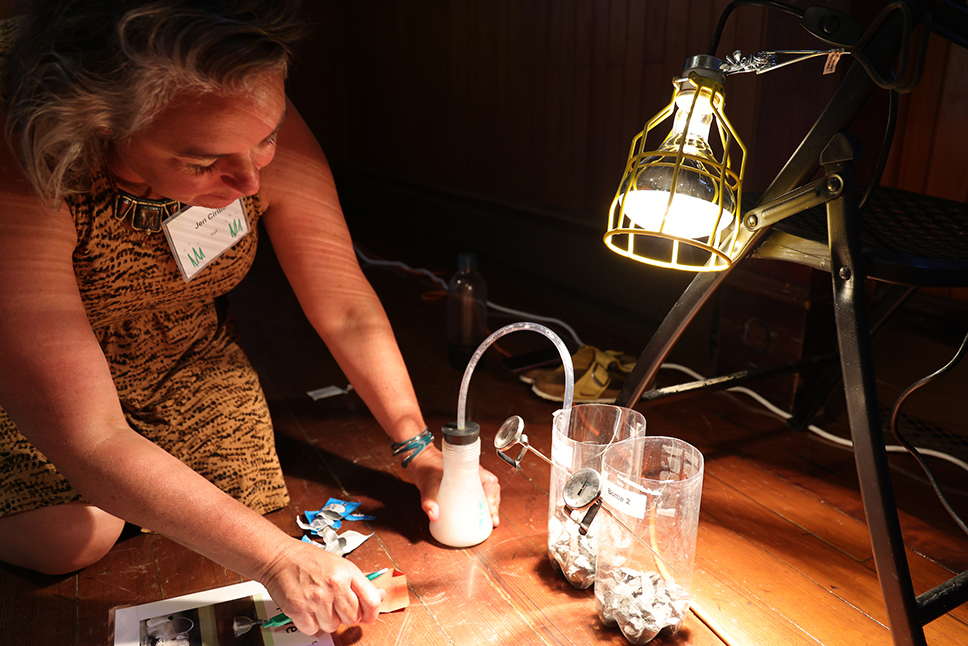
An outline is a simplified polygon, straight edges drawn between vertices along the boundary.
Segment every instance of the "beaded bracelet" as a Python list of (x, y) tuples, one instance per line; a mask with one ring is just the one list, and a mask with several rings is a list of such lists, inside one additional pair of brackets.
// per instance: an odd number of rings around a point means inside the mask
[(425, 427), (424, 431), (420, 434), (409, 439), (400, 442), (392, 443), (391, 447), (392, 453), (395, 456), (408, 451), (412, 452), (402, 461), (402, 466), (406, 468), (413, 458), (434, 441), (434, 435)]

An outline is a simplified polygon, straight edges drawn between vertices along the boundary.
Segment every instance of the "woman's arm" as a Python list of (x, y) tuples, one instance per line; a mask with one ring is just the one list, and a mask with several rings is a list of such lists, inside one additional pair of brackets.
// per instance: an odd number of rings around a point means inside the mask
[[(262, 171), (261, 195), (265, 209), (264, 222), (282, 267), (307, 317), (328, 347), (349, 380), (394, 443), (419, 435), (425, 426), (406, 368), (382, 305), (360, 269), (340, 206), (333, 178), (322, 150), (291, 103), (287, 118), (279, 134), (276, 156)], [(438, 517), (436, 494), (442, 471), (442, 456), (437, 448), (429, 447), (418, 455), (410, 465), (414, 472), (414, 480), (421, 492), (423, 508), (431, 519)], [(494, 524), (498, 523), (500, 489), (495, 476), (482, 469), (482, 477)]]
[(38, 203), (4, 145), (0, 155), (0, 306), (0, 403), (23, 433), (92, 504), (117, 517), (154, 530), (242, 574), (262, 582), (300, 630), (307, 633), (336, 629), (340, 622), (352, 624), (374, 620), (381, 595), (350, 562), (290, 537), (127, 426), (107, 363), (88, 322), (76, 285), (72, 259), (76, 238), (73, 221), (65, 206), (53, 211)]

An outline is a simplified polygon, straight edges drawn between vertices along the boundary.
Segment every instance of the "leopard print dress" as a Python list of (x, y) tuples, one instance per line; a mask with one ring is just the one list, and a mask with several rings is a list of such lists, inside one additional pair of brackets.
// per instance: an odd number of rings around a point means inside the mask
[[(271, 420), (257, 374), (244, 353), (220, 298), (239, 282), (251, 266), (256, 250), (261, 206), (257, 196), (243, 199), (251, 231), (187, 283), (183, 280), (163, 232), (146, 234), (132, 227), (130, 218), (117, 219), (114, 212), (115, 193), (106, 175), (95, 172), (91, 192), (66, 199), (76, 225), (77, 243), (73, 256), (75, 274), (88, 318), (109, 365), (129, 426), (170, 453), (230, 495), (261, 514), (286, 506), (288, 495), (275, 448)], [(7, 414), (0, 408), (0, 516), (82, 499), (81, 495), (17, 429)]]

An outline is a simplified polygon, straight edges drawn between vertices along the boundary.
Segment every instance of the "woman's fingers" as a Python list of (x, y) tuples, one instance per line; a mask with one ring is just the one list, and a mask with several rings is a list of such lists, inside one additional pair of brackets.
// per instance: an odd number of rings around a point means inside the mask
[(431, 446), (420, 453), (409, 466), (413, 473), (413, 480), (421, 495), (421, 507), (431, 521), (436, 521), (439, 517), (439, 507), (437, 500), (441, 480), (443, 473), (443, 457), (439, 450)]
[(501, 489), (500, 484), (496, 476), (482, 467), (480, 469), (480, 475), (493, 526), (498, 527), (500, 520), (499, 510), (501, 498)]
[(375, 621), (385, 592), (377, 589), (356, 566), (350, 562), (313, 547), (306, 549), (298, 545), (292, 552), (275, 565), (275, 575), (268, 579), (266, 583), (272, 597), (289, 616), (298, 630), (305, 634), (314, 635), (322, 631), (329, 633), (335, 632), (342, 623), (348, 626)]
[(357, 619), (357, 623), (372, 623), (377, 619), (379, 612), (379, 608), (386, 595), (386, 590), (376, 588), (372, 583), (363, 576), (359, 579), (355, 579), (352, 588), (358, 603), (357, 606), (359, 614)]
[(334, 600), (331, 613), (327, 617), (327, 621), (319, 624), (328, 632), (334, 632), (341, 624), (349, 626), (374, 622), (378, 615), (379, 607), (386, 594), (384, 590), (379, 590), (360, 572), (352, 581), (348, 589), (341, 590)]

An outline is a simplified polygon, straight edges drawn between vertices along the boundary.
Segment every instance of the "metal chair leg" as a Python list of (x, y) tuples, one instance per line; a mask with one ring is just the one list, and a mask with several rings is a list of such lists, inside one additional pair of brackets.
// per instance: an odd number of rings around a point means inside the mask
[(866, 274), (862, 259), (857, 214), (857, 199), (852, 150), (844, 137), (836, 138), (821, 158), (830, 181), (843, 181), (845, 190), (841, 196), (827, 204), (828, 228), (831, 251), (835, 315), (850, 426), (859, 481), (875, 562), (895, 646), (926, 646), (900, 528), (881, 423), (874, 373), (864, 290)]
[(628, 377), (615, 402), (619, 406), (630, 407), (638, 402), (646, 388), (652, 383), (663, 362), (688, 325), (692, 321), (703, 305), (715, 291), (729, 272), (728, 269), (721, 272), (698, 273), (684, 291), (670, 312), (665, 318), (638, 359), (632, 372)]
[[(788, 426), (794, 430), (805, 430), (813, 421), (818, 411), (824, 404), (833, 391), (842, 384), (842, 374), (839, 364), (830, 366), (817, 379), (815, 384), (811, 386), (792, 416), (787, 422)], [(873, 322), (870, 331), (870, 336), (874, 337), (896, 310), (917, 290), (913, 287), (899, 286), (891, 286), (887, 294), (876, 303), (871, 311), (869, 319)]]

